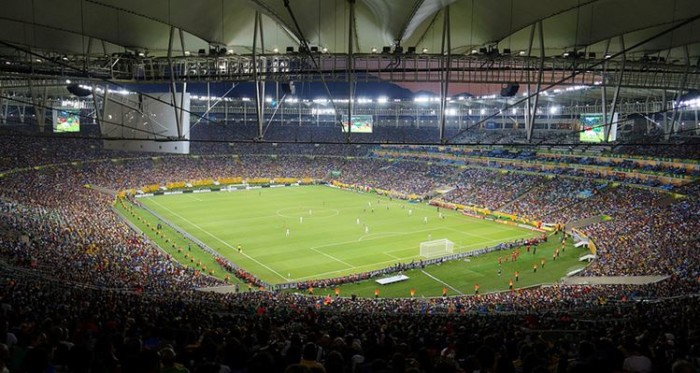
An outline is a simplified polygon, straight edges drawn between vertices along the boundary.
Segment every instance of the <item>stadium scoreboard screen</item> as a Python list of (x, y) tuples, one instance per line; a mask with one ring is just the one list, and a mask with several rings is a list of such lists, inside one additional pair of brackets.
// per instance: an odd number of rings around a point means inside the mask
[[(352, 133), (372, 133), (373, 123), (373, 115), (352, 115), (352, 121), (350, 131)], [(346, 133), (348, 132), (348, 116), (343, 114), (342, 120), (343, 128), (343, 132)]]
[(75, 108), (55, 108), (53, 111), (53, 133), (59, 133), (80, 132), (80, 110)]
[[(580, 142), (597, 143), (605, 142), (605, 121), (602, 114), (581, 114), (579, 121), (580, 127), (579, 138)], [(609, 141), (616, 141), (617, 123), (617, 113), (615, 113), (613, 117), (612, 124), (610, 127)]]

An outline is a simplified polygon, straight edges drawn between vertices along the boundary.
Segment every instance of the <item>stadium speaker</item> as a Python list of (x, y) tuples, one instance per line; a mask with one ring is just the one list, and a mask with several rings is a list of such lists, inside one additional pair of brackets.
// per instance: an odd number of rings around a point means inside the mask
[(517, 83), (512, 83), (514, 84), (509, 84), (503, 87), (502, 88), (500, 94), (503, 97), (512, 97), (516, 95), (519, 89), (519, 84)]
[(80, 87), (78, 84), (73, 83), (73, 84), (68, 85), (67, 88), (68, 92), (78, 97), (86, 97), (91, 95), (92, 91), (88, 89)]

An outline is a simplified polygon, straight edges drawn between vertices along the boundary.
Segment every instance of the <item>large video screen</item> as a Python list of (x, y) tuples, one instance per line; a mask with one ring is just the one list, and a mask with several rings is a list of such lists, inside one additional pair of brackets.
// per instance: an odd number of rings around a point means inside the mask
[[(351, 133), (372, 133), (373, 120), (373, 116), (369, 115), (352, 115), (352, 126), (350, 130)], [(342, 120), (343, 128), (343, 132), (346, 133), (348, 132), (348, 116), (343, 114)]]
[(57, 108), (53, 110), (53, 133), (80, 132), (80, 113), (79, 109), (69, 108)]
[[(580, 126), (579, 140), (582, 142), (597, 143), (605, 142), (605, 122), (602, 114), (581, 114), (579, 122)], [(617, 123), (617, 112), (613, 117), (612, 124), (610, 128), (609, 141), (616, 141)]]

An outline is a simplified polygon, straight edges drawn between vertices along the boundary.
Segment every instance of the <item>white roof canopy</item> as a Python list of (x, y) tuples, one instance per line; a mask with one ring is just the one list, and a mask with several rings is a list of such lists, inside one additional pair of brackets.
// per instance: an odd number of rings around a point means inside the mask
[[(302, 36), (312, 45), (327, 49), (331, 53), (347, 53), (350, 26), (355, 30), (354, 49), (356, 53), (370, 53), (372, 49), (393, 45), (396, 39), (405, 47), (416, 47), (419, 52), (425, 48), (430, 53), (441, 53), (445, 11), (449, 6), (452, 53), (467, 53), (473, 49), (488, 45), (517, 52), (529, 49), (532, 26), (542, 21), (545, 55), (554, 56), (574, 49), (591, 53), (620, 52), (620, 35), (628, 48), (664, 32), (674, 25), (691, 20), (687, 25), (642, 44), (631, 51), (636, 57), (649, 54), (670, 59), (683, 59), (687, 45), (694, 65), (700, 52), (700, 4), (698, 0), (383, 0), (356, 0), (354, 20), (350, 20), (350, 5), (347, 0), (289, 0), (290, 7), (299, 26), (299, 30), (282, 0), (46, 0), (20, 1), (0, 0), (0, 40), (40, 50), (74, 54), (98, 54), (118, 52), (128, 49), (148, 50), (152, 55), (164, 55), (168, 48), (171, 26), (177, 29), (173, 43), (176, 54), (181, 52), (179, 30), (183, 32), (185, 50), (194, 51), (216, 44), (242, 54), (251, 53), (255, 13), (262, 13), (262, 42), (266, 52), (283, 51), (289, 46), (297, 47)], [(538, 56), (541, 48), (536, 31), (532, 54)]]

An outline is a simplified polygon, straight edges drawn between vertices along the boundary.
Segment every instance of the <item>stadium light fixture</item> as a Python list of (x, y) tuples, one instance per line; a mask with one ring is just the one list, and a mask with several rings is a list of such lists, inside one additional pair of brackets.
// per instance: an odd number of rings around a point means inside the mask
[(557, 114), (559, 111), (559, 107), (557, 106), (552, 106), (551, 108), (550, 106), (549, 113), (552, 114)]
[(323, 47), (322, 49), (322, 53), (328, 53), (328, 49), (327, 47)]
[(378, 50), (376, 47), (372, 47), (371, 49), (371, 53), (376, 54)]
[(382, 104), (384, 104), (388, 102), (388, 98), (385, 96), (381, 96), (377, 98), (377, 103)]
[(422, 48), (422, 52), (423, 54), (427, 54), (428, 52), (428, 48)]

